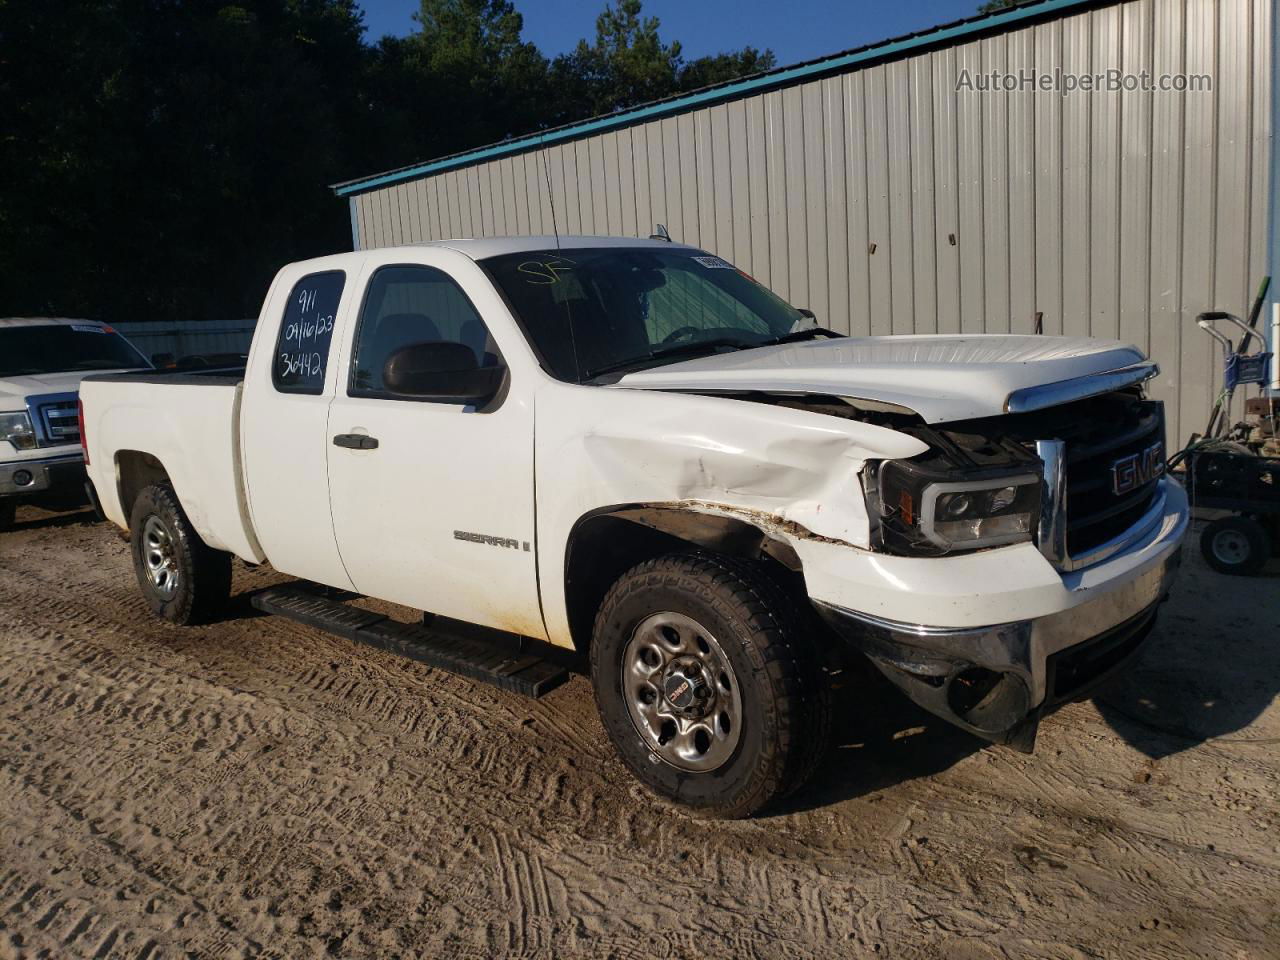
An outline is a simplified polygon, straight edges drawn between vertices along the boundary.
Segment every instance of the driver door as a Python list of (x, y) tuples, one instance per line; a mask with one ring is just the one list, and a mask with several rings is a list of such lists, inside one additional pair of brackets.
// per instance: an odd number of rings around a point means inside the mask
[(414, 251), (425, 262), (384, 264), (371, 272), (328, 423), (328, 467), (333, 520), (340, 555), (353, 584), (362, 593), (437, 614), (542, 639), (546, 637), (538, 597), (534, 542), (532, 403), (507, 376), (496, 396), (478, 407), (396, 394), (382, 376), (388, 359), (402, 347), (425, 342), (459, 343), (472, 350), (479, 366), (500, 366), (503, 361), (485, 324), (462, 285), (442, 267), (431, 264), (431, 251)]

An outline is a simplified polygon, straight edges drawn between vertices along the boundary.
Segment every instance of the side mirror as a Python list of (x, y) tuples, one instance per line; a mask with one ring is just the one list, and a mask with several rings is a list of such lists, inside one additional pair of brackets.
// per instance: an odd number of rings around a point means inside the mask
[(457, 342), (438, 341), (413, 344), (398, 349), (389, 356), (383, 368), (383, 382), (386, 390), (399, 395), (438, 402), (480, 405), (493, 397), (500, 387), (506, 369), (502, 366), (480, 367), (471, 348)]
[(816, 315), (811, 309), (805, 308), (796, 308), (798, 313), (810, 320), (815, 321), (817, 320)]

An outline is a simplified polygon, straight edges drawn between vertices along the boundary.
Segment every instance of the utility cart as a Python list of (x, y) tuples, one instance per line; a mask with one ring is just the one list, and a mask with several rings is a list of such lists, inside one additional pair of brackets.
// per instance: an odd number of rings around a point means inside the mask
[[(1210, 567), (1222, 573), (1245, 575), (1257, 574), (1270, 557), (1280, 552), (1280, 440), (1277, 429), (1280, 398), (1265, 395), (1247, 400), (1245, 420), (1229, 426), (1231, 402), (1237, 386), (1253, 384), (1266, 385), (1273, 354), (1262, 349), (1249, 353), (1250, 340), (1256, 339), (1264, 346), (1256, 326), (1270, 281), (1265, 279), (1259, 291), (1247, 322), (1230, 314), (1217, 311), (1199, 314), (1197, 324), (1224, 348), (1223, 387), (1215, 402), (1204, 435), (1194, 435), (1188, 445), (1170, 460), (1169, 469), (1185, 466), (1184, 481), (1194, 508), (1230, 511), (1230, 515), (1212, 520), (1203, 531), (1199, 545)], [(1238, 345), (1216, 327), (1219, 322), (1243, 334)]]

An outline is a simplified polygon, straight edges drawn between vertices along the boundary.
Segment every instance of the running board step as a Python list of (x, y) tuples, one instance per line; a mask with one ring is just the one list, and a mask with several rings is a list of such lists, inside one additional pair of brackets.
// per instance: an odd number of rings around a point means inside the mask
[(278, 587), (261, 591), (252, 597), (252, 605), (263, 612), (288, 618), (333, 634), (418, 661), (432, 667), (491, 684), (505, 690), (537, 698), (558, 687), (568, 679), (569, 673), (565, 668), (535, 655), (520, 651), (513, 635), (492, 631), (493, 637), (470, 636), (403, 622), (317, 595), (295, 587)]

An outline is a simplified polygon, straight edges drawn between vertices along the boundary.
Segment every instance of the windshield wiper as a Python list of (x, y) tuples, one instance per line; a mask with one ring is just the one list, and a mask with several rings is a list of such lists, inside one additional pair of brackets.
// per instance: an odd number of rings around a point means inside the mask
[(819, 326), (815, 326), (793, 331), (760, 344), (762, 346), (783, 344), (811, 339), (817, 336), (824, 336), (830, 338), (843, 338), (847, 335)]
[(603, 374), (612, 372), (670, 357), (700, 353), (706, 350), (724, 347), (731, 347), (739, 350), (764, 345), (760, 343), (752, 343), (730, 338), (713, 338), (675, 345), (661, 349), (651, 351), (648, 355), (626, 359), (597, 368), (587, 373), (583, 380), (591, 380)]

